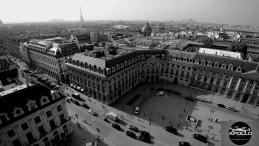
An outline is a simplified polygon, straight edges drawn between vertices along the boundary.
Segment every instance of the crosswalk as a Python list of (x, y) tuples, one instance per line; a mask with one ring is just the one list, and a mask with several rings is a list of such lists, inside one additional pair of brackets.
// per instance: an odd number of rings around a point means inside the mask
[[(90, 125), (91, 125), (96, 121), (96, 117), (90, 116), (90, 119), (87, 120), (87, 124)], [(100, 117), (106, 113), (107, 111), (107, 109), (104, 109), (100, 112), (99, 112), (97, 117), (99, 118)]]

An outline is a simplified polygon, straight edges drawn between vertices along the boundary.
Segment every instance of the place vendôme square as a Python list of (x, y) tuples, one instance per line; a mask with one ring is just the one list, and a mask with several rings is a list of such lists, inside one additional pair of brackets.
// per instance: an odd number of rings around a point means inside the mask
[(259, 0), (253, 0), (142, 0), (2, 0), (0, 4), (0, 146), (259, 146), (259, 19), (256, 19), (259, 13)]

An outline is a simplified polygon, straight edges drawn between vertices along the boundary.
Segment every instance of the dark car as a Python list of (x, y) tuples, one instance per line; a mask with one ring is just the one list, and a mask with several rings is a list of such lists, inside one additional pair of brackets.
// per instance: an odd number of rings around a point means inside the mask
[(76, 100), (73, 100), (73, 103), (79, 106), (81, 106), (80, 102)]
[(177, 129), (171, 126), (168, 126), (164, 129), (167, 131), (176, 135), (178, 134)]
[(226, 108), (227, 107), (223, 104), (217, 104), (217, 106), (222, 108)]
[(120, 125), (119, 125), (115, 123), (113, 123), (112, 126), (114, 128), (120, 131), (121, 131), (121, 129)]
[(149, 133), (145, 131), (141, 131), (139, 138), (139, 140), (140, 140), (147, 143), (151, 143), (151, 137)]
[(185, 97), (185, 100), (193, 102), (195, 102), (195, 99), (193, 97), (189, 96)]
[(179, 146), (191, 146), (189, 142), (184, 141), (180, 141), (179, 144)]
[(199, 134), (193, 134), (193, 138), (205, 143), (207, 143), (207, 137)]
[(126, 135), (128, 136), (136, 139), (137, 137), (135, 133), (130, 131), (126, 131)]
[(130, 125), (129, 129), (135, 132), (139, 132), (139, 130), (136, 126)]
[(86, 103), (83, 103), (82, 106), (83, 107), (87, 109), (91, 109), (90, 108)]

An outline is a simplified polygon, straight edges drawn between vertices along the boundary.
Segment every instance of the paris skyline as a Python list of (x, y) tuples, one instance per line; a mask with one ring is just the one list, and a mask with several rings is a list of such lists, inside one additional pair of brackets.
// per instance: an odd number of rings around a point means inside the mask
[(103, 20), (137, 20), (160, 21), (168, 21), (172, 20), (179, 21), (189, 19), (193, 19), (202, 22), (206, 22), (228, 24), (252, 25), (257, 26), (259, 25), (259, 20), (256, 19), (259, 12), (259, 0), (250, 0), (246, 1), (240, 0), (108, 0), (64, 0), (66, 1), (58, 0), (25, 0), (21, 1), (17, 0), (3, 0), (0, 6), (0, 18), (4, 23), (25, 22), (37, 22), (48, 21), (54, 19), (62, 19), (66, 21), (78, 21), (80, 18), (80, 7), (82, 7), (82, 12), (83, 16), (86, 21)]

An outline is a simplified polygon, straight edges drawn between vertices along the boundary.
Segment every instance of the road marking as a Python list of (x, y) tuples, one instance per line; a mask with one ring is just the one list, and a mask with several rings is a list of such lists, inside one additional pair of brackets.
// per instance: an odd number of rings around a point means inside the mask
[(103, 109), (98, 115), (98, 117), (101, 117), (106, 111), (107, 113), (107, 109)]

